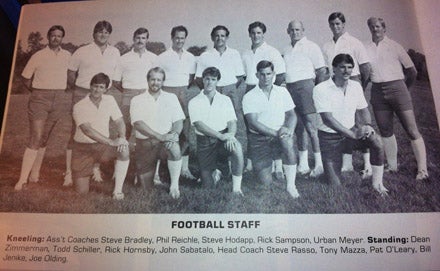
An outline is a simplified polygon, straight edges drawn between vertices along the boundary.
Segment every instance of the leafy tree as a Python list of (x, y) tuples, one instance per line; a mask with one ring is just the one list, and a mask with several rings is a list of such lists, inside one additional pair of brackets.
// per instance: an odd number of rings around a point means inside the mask
[(40, 50), (46, 45), (42, 44), (43, 38), (41, 35), (41, 33), (37, 31), (38, 32), (31, 32), (28, 37), (28, 49), (27, 51), (32, 54), (39, 50)]
[(70, 42), (69, 43), (65, 43), (61, 44), (61, 47), (66, 50), (70, 52), (72, 54), (80, 47), (76, 45), (75, 45)]
[(199, 56), (204, 52), (207, 50), (207, 46), (192, 46), (188, 48), (187, 51), (191, 53), (195, 56)]
[(149, 51), (158, 55), (165, 51), (166, 49), (165, 44), (162, 42), (147, 42), (146, 47)]
[(115, 47), (119, 50), (121, 55), (123, 55), (131, 50), (131, 48), (128, 44), (123, 41), (121, 41), (117, 42), (114, 46)]

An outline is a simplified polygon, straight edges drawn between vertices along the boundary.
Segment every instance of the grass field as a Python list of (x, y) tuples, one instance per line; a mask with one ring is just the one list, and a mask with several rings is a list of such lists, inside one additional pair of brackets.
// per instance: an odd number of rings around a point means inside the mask
[[(416, 165), (409, 141), (397, 120), (394, 124), (399, 147), (399, 157), (400, 171), (396, 174), (384, 174), (384, 184), (390, 191), (389, 196), (382, 198), (373, 190), (369, 181), (362, 181), (357, 172), (344, 174), (343, 183), (340, 187), (329, 186), (324, 178), (316, 180), (298, 176), (297, 185), (301, 198), (293, 200), (285, 190), (285, 182), (276, 181), (267, 189), (257, 182), (255, 177), (251, 172), (244, 175), (242, 187), (244, 198), (231, 195), (232, 184), (229, 178), (222, 179), (215, 188), (204, 188), (194, 182), (181, 179), (181, 197), (175, 201), (168, 195), (166, 186), (155, 187), (152, 191), (142, 191), (133, 185), (132, 179), (128, 178), (124, 185), (125, 200), (118, 202), (111, 200), (113, 183), (109, 180), (112, 172), (111, 165), (101, 165), (107, 180), (103, 183), (92, 183), (90, 193), (84, 196), (76, 194), (73, 189), (63, 187), (64, 153), (70, 129), (70, 123), (68, 119), (61, 121), (56, 127), (49, 142), (41, 174), (43, 182), (28, 185), (26, 190), (18, 192), (14, 191), (13, 187), (19, 176), (21, 161), (28, 135), (28, 125), (26, 109), (28, 95), (11, 95), (0, 161), (0, 212), (76, 213), (389, 213), (412, 212), (440, 212), (440, 186), (439, 182), (440, 140), (431, 91), (427, 82), (417, 82), (416, 86), (411, 90), (419, 128), (424, 137), (427, 149), (430, 180), (425, 182), (418, 182), (414, 180)], [(239, 131), (238, 136), (241, 142), (246, 143), (242, 118), (239, 122)], [(355, 170), (359, 171), (361, 167), (360, 153), (355, 153), (354, 160)], [(190, 166), (194, 173), (198, 174), (196, 164), (192, 160)], [(192, 149), (194, 153), (194, 138), (192, 138)]]

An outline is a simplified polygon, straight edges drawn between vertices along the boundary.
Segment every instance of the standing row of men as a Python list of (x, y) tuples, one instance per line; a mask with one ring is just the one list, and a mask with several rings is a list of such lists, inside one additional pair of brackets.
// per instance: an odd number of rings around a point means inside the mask
[[(20, 190), (27, 181), (38, 181), (41, 164), (50, 128), (49, 120), (59, 118), (64, 113), (57, 102), (68, 85), (73, 91), (73, 105), (86, 97), (93, 97), (92, 77), (100, 73), (110, 75), (113, 81), (105, 85), (118, 101), (126, 128), (118, 130), (118, 137), (124, 129), (124, 139), (130, 135), (132, 123), (136, 131), (136, 139), (153, 139), (169, 143), (163, 145), (170, 155), (170, 161), (180, 161), (180, 150), (183, 154), (182, 165), (168, 163), (171, 174), (171, 196), (178, 197), (178, 178), (180, 174), (186, 177), (193, 178), (188, 168), (187, 139), (190, 123), (187, 115), (193, 115), (191, 122), (196, 128), (198, 148), (210, 150), (216, 137), (227, 152), (241, 152), (241, 147), (234, 137), (236, 126), (231, 112), (226, 114), (220, 108), (212, 109), (217, 102), (212, 84), (219, 93), (231, 97), (235, 118), (243, 111), (248, 128), (248, 153), (262, 181), (272, 179), (268, 165), (274, 161), (277, 176), (287, 176), (289, 193), (295, 198), (299, 195), (294, 184), (296, 172), (296, 155), (293, 151), (293, 134), (296, 124), (296, 113), (301, 121), (297, 131), (299, 155), (298, 172), (316, 177), (324, 172), (330, 181), (338, 183), (341, 169), (352, 169), (351, 154), (353, 148), (359, 147), (363, 150), (365, 163), (364, 177), (372, 175), (375, 188), (382, 193), (386, 191), (382, 184), (383, 157), (378, 150), (384, 149), (389, 171), (397, 171), (397, 145), (391, 124), (395, 112), (409, 136), (418, 165), (417, 179), (428, 178), (425, 146), (416, 125), (410, 96), (406, 87), (414, 83), (415, 67), (402, 47), (385, 36), (385, 22), (379, 18), (369, 18), (368, 23), (373, 41), (365, 47), (345, 31), (345, 17), (341, 12), (331, 13), (328, 20), (334, 38), (323, 46), (323, 55), (320, 48), (305, 37), (303, 24), (299, 21), (290, 22), (287, 29), (292, 44), (281, 54), (263, 40), (267, 28), (261, 21), (250, 24), (248, 30), (252, 45), (241, 57), (238, 51), (227, 46), (229, 31), (225, 26), (217, 26), (210, 32), (214, 47), (199, 57), (197, 64), (194, 57), (183, 48), (188, 32), (184, 26), (174, 27), (171, 32), (172, 46), (158, 57), (145, 49), (149, 34), (146, 28), (138, 28), (133, 35), (133, 49), (120, 58), (118, 50), (107, 43), (113, 27), (106, 21), (97, 22), (93, 32), (94, 42), (79, 49), (72, 55), (60, 48), (65, 29), (58, 25), (48, 30), (48, 47), (36, 53), (30, 60), (22, 74), (26, 84), (32, 92), (29, 104), (29, 115), (31, 126), (31, 138), (23, 159), (21, 175), (14, 189)], [(135, 106), (138, 100), (154, 93), (155, 87), (176, 94), (183, 110), (182, 126), (184, 131), (180, 137), (179, 154), (173, 152), (180, 125), (172, 125), (171, 133), (155, 135), (140, 123), (144, 117), (146, 108)], [(362, 101), (358, 89), (366, 86), (370, 78), (373, 83), (371, 101), (382, 139), (378, 141), (365, 110), (367, 104)], [(198, 108), (214, 111), (213, 116), (220, 119), (225, 118), (221, 135), (212, 132), (203, 120), (208, 116)], [(232, 159), (234, 191), (240, 193), (242, 158), (235, 154)], [(200, 170), (202, 178), (218, 178), (217, 169), (208, 156), (212, 154), (207, 151), (203, 156), (206, 163)], [(72, 185), (72, 145), (77, 139), (75, 130), (67, 152), (65, 185)], [(202, 92), (192, 100), (189, 112), (187, 89), (195, 77)], [(149, 182), (151, 169), (136, 163), (141, 184)], [(313, 171), (308, 166), (307, 135), (311, 138), (315, 161)], [(244, 80), (247, 93), (241, 105), (237, 89)], [(356, 146), (346, 138), (359, 139), (375, 143)], [(93, 178), (100, 181), (99, 162), (92, 167)], [(354, 89), (359, 100), (347, 100), (347, 89)], [(333, 115), (341, 114), (343, 108), (352, 110), (342, 114), (350, 119), (346, 123)], [(334, 87), (335, 95), (320, 100), (318, 93), (328, 93)], [(159, 117), (163, 109), (158, 110), (158, 95), (148, 108), (157, 108)], [(347, 153), (340, 162), (335, 155), (334, 149)], [(284, 88), (278, 88), (284, 81), (288, 90), (289, 100), (285, 96)], [(86, 133), (77, 122), (78, 129), (94, 141), (100, 141)], [(352, 113), (360, 116), (360, 123), (352, 122)], [(115, 198), (121, 198), (121, 189), (114, 191)], [(121, 138), (120, 150), (125, 149), (125, 142)], [(326, 81), (328, 68), (333, 77)], [(349, 55), (336, 61), (334, 56)], [(338, 89), (344, 94), (337, 100)], [(286, 115), (274, 114), (271, 110), (282, 112)], [(359, 86), (347, 79), (359, 81)], [(279, 148), (273, 148), (274, 139)], [(155, 144), (138, 142), (136, 146), (144, 144)], [(159, 157), (163, 150), (156, 150)], [(321, 124), (317, 112), (323, 118)], [(253, 164), (248, 161), (246, 169)], [(333, 133), (341, 137), (335, 139)], [(157, 66), (163, 69), (151, 69)]]

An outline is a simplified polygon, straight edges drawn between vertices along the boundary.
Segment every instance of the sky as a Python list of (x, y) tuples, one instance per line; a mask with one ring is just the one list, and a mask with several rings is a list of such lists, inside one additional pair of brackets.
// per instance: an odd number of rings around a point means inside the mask
[(315, 41), (320, 47), (332, 37), (327, 21), (328, 15), (336, 10), (344, 13), (346, 17), (346, 30), (352, 35), (364, 42), (368, 41), (371, 37), (365, 21), (371, 16), (381, 17), (385, 19), (389, 36), (403, 45), (405, 49), (412, 48), (423, 53), (419, 38), (413, 8), (412, 0), (274, 0), (270, 1), (264, 0), (148, 0), (141, 1), (134, 0), (103, 0), (99, 1), (87, 1), (25, 5), (22, 10), (17, 38), (22, 40), (22, 45), (26, 48), (27, 44), (26, 40), (29, 33), (33, 31), (40, 31), (45, 38), (48, 29), (55, 24), (62, 24), (66, 31), (64, 42), (71, 42), (77, 45), (91, 42), (93, 28), (97, 21), (108, 20), (113, 26), (113, 32), (110, 39), (111, 44), (121, 41), (131, 44), (133, 31), (139, 27), (146, 27), (150, 33), (150, 41), (164, 42), (167, 48), (170, 44), (170, 31), (172, 27), (181, 24), (186, 26), (189, 31), (186, 47), (194, 45), (211, 47), (210, 33), (213, 26), (221, 24), (227, 26), (231, 32), (228, 44), (241, 52), (250, 47), (250, 41), (248, 35), (247, 28), (250, 23), (257, 20), (264, 22), (268, 28), (265, 38), (268, 43), (281, 50), (289, 44), (289, 38), (286, 32), (288, 22), (293, 19), (298, 19), (303, 21), (308, 39)]

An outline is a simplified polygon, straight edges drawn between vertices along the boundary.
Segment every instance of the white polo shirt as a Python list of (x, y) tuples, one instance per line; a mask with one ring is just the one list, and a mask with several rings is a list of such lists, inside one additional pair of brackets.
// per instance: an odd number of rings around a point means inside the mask
[(359, 65), (367, 63), (370, 61), (366, 52), (364, 45), (357, 39), (353, 37), (346, 31), (341, 37), (339, 37), (336, 43), (332, 40), (324, 44), (323, 49), (323, 54), (331, 75), (333, 74), (332, 63), (334, 57), (339, 54), (349, 54), (353, 59), (355, 65), (352, 72), (352, 76), (360, 75)]
[(146, 50), (143, 54), (136, 53), (133, 49), (120, 57), (117, 65), (115, 71), (114, 75), (113, 80), (122, 82), (122, 87), (126, 89), (144, 89), (148, 87), (148, 84), (146, 76), (148, 71), (156, 66), (157, 66), (157, 55)]
[(112, 96), (108, 95), (102, 95), (102, 99), (98, 107), (91, 101), (89, 95), (88, 95), (74, 105), (73, 110), (73, 118), (75, 122), (77, 128), (74, 137), (74, 141), (81, 143), (95, 143), (97, 142), (85, 135), (79, 127), (82, 124), (86, 123), (90, 123), (92, 128), (104, 136), (108, 138), (109, 136), (109, 123), (110, 119), (115, 120), (122, 118), (122, 114), (115, 100)]
[(407, 68), (414, 67), (414, 64), (407, 53), (401, 45), (385, 36), (383, 40), (378, 43), (378, 45), (371, 41), (366, 45), (366, 49), (369, 56), (371, 60), (371, 65), (372, 69), (371, 71), (370, 78), (373, 83), (377, 83), (386, 82), (397, 80), (403, 80), (405, 77), (403, 72), (402, 67)]
[[(153, 96), (148, 91), (136, 96), (131, 100), (130, 111), (131, 123), (133, 124), (138, 121), (142, 121), (157, 133), (164, 134), (168, 133), (171, 129), (174, 122), (185, 119), (185, 116), (176, 95), (160, 90), (160, 95), (156, 101)], [(149, 138), (136, 130), (136, 138), (141, 139)]]
[(78, 72), (78, 75), (75, 84), (77, 86), (88, 89), (90, 86), (90, 82), (93, 76), (101, 72), (104, 73), (110, 77), (110, 80), (113, 80), (114, 73), (120, 54), (119, 50), (111, 45), (107, 45), (107, 47), (102, 54), (99, 47), (93, 42), (89, 44), (82, 47), (78, 48), (72, 56), (69, 63), (68, 68), (69, 70)]
[(244, 67), (246, 76), (246, 84), (251, 85), (258, 85), (258, 79), (256, 76), (256, 71), (257, 73), (256, 66), (260, 61), (265, 60), (272, 62), (274, 66), (274, 70), (276, 74), (281, 74), (286, 72), (285, 68), (285, 64), (283, 59), (279, 51), (273, 47), (264, 42), (261, 46), (256, 49), (255, 52), (251, 49), (246, 50), (243, 54), (242, 57)]
[(71, 54), (67, 51), (60, 48), (60, 50), (56, 52), (47, 46), (46, 47), (38, 51), (33, 55), (31, 57), (27, 63), (22, 73), (22, 76), (27, 79), (31, 79), (33, 75), (32, 86), (33, 88), (42, 89), (66, 89), (67, 85), (67, 68)]
[[(268, 98), (263, 92), (258, 85), (243, 96), (243, 111), (244, 115), (251, 113), (257, 113), (257, 120), (261, 123), (272, 129), (279, 130), (285, 121), (285, 112), (289, 111), (295, 108), (295, 105), (288, 91), (283, 87), (274, 85)], [(251, 130), (254, 134), (259, 132)]]
[(211, 49), (201, 54), (202, 55), (198, 58), (196, 76), (197, 77), (201, 78), (204, 70), (209, 67), (215, 67), (220, 70), (221, 78), (218, 83), (217, 86), (221, 87), (237, 83), (237, 76), (241, 76), (245, 75), (242, 62), (241, 57), (238, 51), (230, 47), (226, 47), (226, 49), (221, 55), (215, 48), (211, 48)]
[[(207, 96), (203, 93), (203, 89), (199, 94), (189, 101), (189, 114), (192, 125), (193, 124), (198, 121), (202, 122), (210, 128), (216, 131), (221, 131), (227, 128), (227, 123), (230, 121), (235, 121), (237, 120), (234, 108), (230, 98), (216, 91), (211, 104)], [(196, 134), (201, 135), (205, 135), (196, 129), (195, 130)]]
[[(313, 98), (316, 109), (318, 113), (326, 112), (330, 112), (334, 118), (346, 128), (351, 129), (355, 124), (355, 116), (356, 110), (362, 109), (368, 107), (362, 87), (358, 81), (349, 80), (346, 89), (345, 96), (342, 90), (335, 85), (334, 81), (331, 78), (317, 85), (313, 90)], [(330, 133), (337, 133), (336, 131), (327, 126), (322, 121), (318, 129)]]
[(164, 82), (164, 86), (171, 87), (179, 87), (188, 86), (190, 74), (195, 74), (196, 70), (196, 61), (195, 56), (184, 49), (181, 55), (180, 55), (171, 48), (170, 48), (158, 56), (158, 65), (164, 70), (166, 75), (166, 79)]
[(323, 55), (319, 46), (315, 43), (309, 40), (305, 37), (296, 42), (294, 48), (291, 45), (285, 48), (283, 52), (283, 57), (285, 62), (286, 68), (286, 83), (293, 83), (302, 80), (309, 79), (313, 79), (316, 77), (315, 70), (326, 66)]

